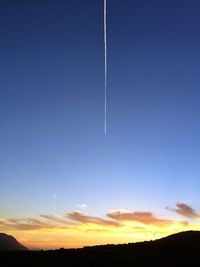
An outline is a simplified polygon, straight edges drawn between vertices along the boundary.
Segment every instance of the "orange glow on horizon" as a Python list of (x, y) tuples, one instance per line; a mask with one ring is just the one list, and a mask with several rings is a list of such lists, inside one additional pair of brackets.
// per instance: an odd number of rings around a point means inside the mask
[(180, 221), (176, 219), (162, 218), (149, 211), (137, 211), (115, 210), (108, 211), (105, 216), (89, 215), (83, 212), (77, 211), (68, 212), (61, 216), (59, 215), (41, 215), (34, 218), (0, 218), (0, 231), (12, 235), (24, 245), (30, 249), (48, 249), (69, 248), (78, 248), (86, 246), (90, 246), (108, 244), (113, 244), (128, 243), (158, 239), (174, 233), (191, 230), (200, 230), (200, 214), (190, 206), (184, 203), (178, 203), (175, 208), (166, 208), (171, 211), (172, 211), (186, 219)]
[(164, 237), (171, 234), (183, 231), (192, 230), (198, 230), (200, 225), (196, 224), (183, 225), (178, 222), (174, 222), (172, 225), (164, 227), (159, 227), (155, 225), (142, 227), (137, 224), (129, 222), (118, 228), (112, 227), (98, 226), (94, 224), (78, 225), (71, 229), (45, 229), (28, 231), (20, 230), (16, 230), (6, 231), (6, 233), (14, 236), (17, 240), (30, 249), (47, 249), (70, 248), (78, 248), (86, 246), (102, 245), (107, 244), (115, 244), (136, 242), (152, 240)]

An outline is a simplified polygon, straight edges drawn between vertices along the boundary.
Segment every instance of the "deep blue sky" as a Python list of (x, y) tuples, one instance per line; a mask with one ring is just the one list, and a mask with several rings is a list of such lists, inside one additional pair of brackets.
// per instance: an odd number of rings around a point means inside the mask
[(199, 207), (200, 165), (200, 89), (200, 2), (196, 0), (123, 0), (108, 0), (108, 135), (104, 136), (104, 60), (103, 27), (103, 0), (39, 0), (19, 1), (1, 0), (0, 7), (0, 178), (0, 211), (3, 216), (18, 216), (53, 212), (52, 201), (53, 194), (57, 195), (57, 212), (61, 213), (76, 208), (77, 203), (86, 202), (91, 212), (101, 213), (106, 210), (117, 208), (145, 210), (150, 209), (161, 211), (164, 207), (178, 201), (185, 201)]

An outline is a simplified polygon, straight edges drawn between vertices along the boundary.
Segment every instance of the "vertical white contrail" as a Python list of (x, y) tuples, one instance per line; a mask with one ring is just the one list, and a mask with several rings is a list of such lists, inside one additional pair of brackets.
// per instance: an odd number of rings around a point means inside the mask
[(104, 0), (104, 50), (105, 56), (104, 61), (105, 59), (105, 91), (104, 114), (104, 130), (105, 136), (107, 133), (107, 0)]

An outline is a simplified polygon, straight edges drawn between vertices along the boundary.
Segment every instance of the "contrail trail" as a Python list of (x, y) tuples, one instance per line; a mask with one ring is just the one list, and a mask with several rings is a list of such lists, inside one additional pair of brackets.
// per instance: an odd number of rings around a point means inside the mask
[(105, 91), (104, 114), (104, 130), (105, 136), (107, 133), (107, 0), (104, 0), (104, 51), (105, 55), (104, 53), (105, 59), (104, 57), (105, 63)]

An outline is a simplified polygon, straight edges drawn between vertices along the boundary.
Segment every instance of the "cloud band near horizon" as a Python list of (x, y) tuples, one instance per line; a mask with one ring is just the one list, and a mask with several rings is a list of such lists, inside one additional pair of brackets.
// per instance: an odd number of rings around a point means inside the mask
[[(0, 231), (13, 230), (22, 230), (26, 231), (30, 230), (53, 229), (60, 229), (77, 228), (82, 225), (87, 225), (88, 227), (91, 225), (98, 227), (108, 228), (121, 228), (129, 226), (137, 227), (139, 226), (144, 228), (149, 227), (161, 228), (170, 227), (176, 224), (185, 225), (183, 226), (189, 225), (189, 221), (179, 221), (170, 219), (162, 218), (157, 217), (154, 213), (147, 211), (145, 212), (141, 211), (137, 211), (131, 212), (123, 210), (114, 210), (106, 213), (105, 218), (94, 216), (88, 215), (82, 212), (78, 211), (67, 212), (64, 216), (46, 215), (41, 215), (37, 218), (27, 218), (13, 219), (0, 218)], [(199, 217), (198, 212), (188, 205), (184, 203), (177, 203), (175, 208), (166, 208), (169, 210), (188, 219), (198, 219)]]

